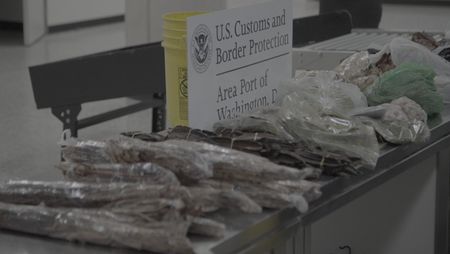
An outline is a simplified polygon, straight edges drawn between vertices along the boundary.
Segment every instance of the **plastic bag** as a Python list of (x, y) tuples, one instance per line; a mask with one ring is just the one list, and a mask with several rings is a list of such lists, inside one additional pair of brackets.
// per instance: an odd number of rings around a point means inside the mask
[(0, 203), (0, 216), (5, 219), (0, 220), (0, 228), (13, 230), (67, 240), (91, 243), (109, 246), (124, 247), (152, 252), (163, 253), (194, 253), (192, 245), (186, 236), (188, 228), (190, 224), (188, 221), (174, 221), (156, 222), (140, 223), (139, 225), (130, 222), (130, 217), (119, 215), (103, 210), (86, 210), (80, 209), (50, 208), (43, 206), (16, 205), (10, 204)]
[(442, 96), (444, 101), (444, 104), (450, 104), (450, 77), (444, 76), (436, 76), (434, 80), (437, 90)]
[(359, 87), (361, 91), (363, 91), (377, 80), (378, 77), (377, 72), (372, 66), (371, 62), (369, 58), (369, 52), (365, 51), (355, 53), (347, 58), (339, 65), (334, 69), (340, 77), (347, 82), (355, 85)]
[[(333, 115), (347, 115), (356, 108), (362, 108), (367, 107), (367, 100), (365, 96), (358, 87), (352, 84), (346, 83), (339, 78), (336, 72), (330, 71), (307, 71), (309, 72), (297, 73), (296, 79), (282, 82), (280, 86), (280, 99), (293, 93), (301, 100), (307, 100), (314, 108), (319, 109), (323, 113)], [(278, 100), (278, 106), (283, 100)]]
[(434, 79), (435, 75), (432, 69), (422, 66), (414, 64), (402, 64), (402, 65), (391, 71), (385, 73), (374, 86), (368, 97), (369, 105), (373, 106), (385, 103), (388, 103), (398, 98), (405, 96), (417, 102), (425, 111), (429, 115), (439, 114), (443, 109), (443, 100), (441, 95), (436, 90), (434, 83)]
[(384, 53), (390, 53), (393, 63), (398, 66), (405, 63), (413, 63), (428, 66), (434, 70), (437, 75), (450, 76), (450, 64), (444, 59), (438, 55), (432, 52), (427, 48), (419, 44), (405, 38), (399, 37), (393, 39), (390, 43), (386, 45), (384, 49), (375, 55), (371, 57), (371, 62), (374, 63), (379, 60)]
[(262, 127), (261, 131), (267, 131), (274, 134), (279, 134), (288, 140), (303, 142), (313, 150), (319, 147), (322, 151), (343, 154), (351, 158), (359, 158), (366, 167), (374, 168), (379, 155), (379, 148), (374, 129), (365, 125), (357, 119), (353, 119), (348, 116), (354, 109), (367, 107), (366, 98), (355, 85), (348, 84), (336, 79), (336, 72), (306, 72), (297, 77), (301, 79), (284, 82), (280, 87), (279, 97), (274, 107), (269, 110), (259, 110), (232, 122), (220, 125), (224, 127), (231, 127), (235, 129), (247, 129), (249, 122), (254, 127), (256, 118), (266, 126), (270, 126), (270, 130)]
[(357, 117), (366, 124), (372, 126), (376, 131), (379, 134), (387, 141), (394, 144), (401, 144), (413, 142), (424, 142), (429, 138), (430, 132), (427, 124), (427, 115), (419, 105), (406, 97), (402, 97), (387, 104), (383, 104), (376, 107), (384, 108), (385, 110), (384, 114), (379, 118), (362, 116)]
[(311, 106), (315, 100), (304, 100), (301, 92), (294, 92), (284, 97), (280, 107), (279, 116), (280, 120), (292, 136), (297, 140), (301, 140), (313, 147), (318, 145), (322, 150), (331, 152), (342, 153), (352, 158), (360, 158), (365, 165), (372, 168), (375, 167), (379, 154), (379, 146), (373, 128), (365, 125), (357, 120), (342, 116), (333, 116), (325, 114), (320, 107)]

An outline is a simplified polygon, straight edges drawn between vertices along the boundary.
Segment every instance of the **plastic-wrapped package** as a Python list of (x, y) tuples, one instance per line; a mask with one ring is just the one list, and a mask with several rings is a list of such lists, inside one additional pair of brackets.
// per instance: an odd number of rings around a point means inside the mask
[[(400, 106), (403, 111), (406, 115), (409, 121), (421, 121), (425, 123), (427, 122), (427, 117), (428, 119), (426, 112), (421, 108), (419, 104), (412, 100), (407, 97), (401, 97), (399, 98), (394, 100), (389, 104), (393, 105), (397, 105)], [(386, 119), (386, 115), (384, 119), (385, 121)]]
[(293, 168), (278, 165), (271, 162), (267, 159), (259, 156), (243, 152), (206, 143), (195, 142), (183, 140), (169, 140), (161, 142), (151, 143), (147, 143), (139, 140), (127, 138), (108, 141), (107, 150), (110, 143), (114, 143), (114, 147), (115, 151), (108, 153), (118, 158), (119, 156), (127, 162), (133, 163), (144, 161), (161, 164), (160, 160), (163, 155), (159, 154), (152, 158), (152, 156), (147, 156), (149, 150), (154, 149), (168, 153), (182, 150), (184, 154), (188, 155), (197, 156), (206, 161), (208, 166), (213, 170), (213, 174), (205, 178), (214, 177), (229, 177), (233, 179), (242, 178), (255, 181), (295, 179), (302, 179), (316, 173), (317, 172), (304, 171)]
[(369, 58), (369, 53), (366, 51), (362, 51), (353, 54), (347, 58), (340, 64), (335, 68), (335, 70), (339, 76), (343, 78), (347, 82), (353, 84), (359, 87), (361, 91), (363, 91), (377, 80), (378, 76), (378, 71), (374, 70), (374, 69)]
[(162, 167), (155, 164), (149, 163), (121, 164), (99, 164), (63, 162), (56, 166), (62, 170), (64, 177), (68, 180), (82, 182), (119, 182), (142, 183), (160, 185), (158, 184), (176, 185), (180, 184), (176, 176), (170, 171)]
[[(258, 111), (250, 114), (250, 117), (242, 117), (247, 119), (259, 118), (271, 123), (271, 127), (278, 129), (273, 133), (288, 133), (280, 137), (294, 142), (301, 141), (311, 148), (319, 147), (324, 153), (328, 152), (342, 154), (351, 158), (359, 158), (367, 167), (374, 168), (379, 155), (379, 146), (373, 128), (347, 116), (355, 109), (367, 107), (365, 97), (357, 87), (335, 79), (333, 72), (315, 72), (312, 76), (306, 75), (301, 79), (284, 83), (280, 88), (280, 96), (275, 107), (272, 107), (270, 111)], [(219, 126), (223, 127), (227, 125), (235, 129), (246, 128), (241, 124), (246, 121), (239, 119), (232, 123), (223, 123), (215, 126), (215, 129)]]
[(204, 236), (208, 236), (218, 238), (220, 238), (224, 236), (226, 227), (225, 224), (210, 219), (198, 217), (194, 217), (192, 221), (191, 225), (189, 228), (189, 233), (194, 234), (196, 234)]
[[(195, 185), (195, 183), (202, 180), (211, 178), (220, 180), (235, 181), (244, 181), (256, 183), (269, 181), (282, 180), (301, 180), (310, 177), (316, 177), (322, 170), (311, 168), (307, 168), (301, 170), (285, 166), (274, 164), (270, 160), (256, 155), (205, 143), (195, 142), (183, 140), (170, 140), (161, 142), (149, 143), (134, 139), (128, 138), (120, 138), (107, 141), (105, 146), (106, 154), (111, 157), (113, 161), (123, 163), (128, 163), (151, 162), (168, 167), (172, 166), (171, 170), (179, 177), (186, 177), (187, 171), (195, 168), (188, 169), (182, 168), (181, 159), (177, 158), (179, 162), (169, 161), (169, 157), (181, 153), (187, 161), (187, 157), (198, 158), (205, 162), (209, 169), (214, 173), (210, 175), (190, 175), (190, 180), (196, 181), (183, 181), (189, 185)], [(192, 214), (208, 212), (223, 208), (228, 208), (245, 212), (261, 212), (260, 207), (241, 193), (233, 191), (226, 192), (222, 191), (218, 193), (210, 193), (206, 190), (196, 191), (190, 191), (191, 198), (182, 199), (186, 201), (187, 210)], [(300, 193), (297, 198), (295, 195), (285, 200), (284, 205), (289, 200), (293, 201), (305, 200)], [(173, 169), (173, 166), (180, 167), (181, 173)], [(306, 208), (303, 205), (301, 211), (305, 211)], [(206, 193), (208, 198), (201, 198)]]
[(19, 205), (0, 203), (0, 227), (2, 228), (73, 241), (85, 242), (109, 246), (123, 247), (159, 253), (172, 253), (177, 254), (194, 253), (193, 248), (189, 240), (186, 236), (190, 221), (180, 221), (148, 222), (143, 225), (136, 225), (126, 217), (119, 216), (103, 210), (91, 210), (55, 208), (50, 208), (42, 206), (35, 206)]
[(166, 145), (161, 145), (157, 143), (148, 144), (144, 142), (127, 138), (110, 139), (106, 142), (86, 141), (69, 142), (63, 149), (63, 156), (67, 162), (97, 164), (108, 164), (115, 163), (122, 164), (145, 163), (149, 162), (165, 168), (173, 172), (182, 183), (188, 183), (211, 177), (213, 172), (210, 165), (205, 157), (201, 154), (196, 153), (182, 147), (177, 147)]
[[(324, 97), (324, 93), (315, 94), (310, 92), (310, 96), (304, 96), (305, 92), (302, 86), (299, 86), (296, 91), (292, 92), (285, 96), (280, 101), (280, 110), (279, 114), (280, 120), (297, 140), (302, 140), (310, 144), (310, 146), (318, 146), (325, 151), (343, 153), (350, 157), (361, 158), (364, 163), (370, 167), (374, 167), (378, 158), (379, 149), (374, 130), (358, 121), (344, 116), (356, 108), (367, 107), (364, 96), (356, 86), (352, 86), (357, 90), (352, 90), (355, 95), (348, 95), (341, 96), (346, 90), (339, 90), (338, 84), (336, 88), (339, 92), (331, 92), (336, 89), (331, 89)], [(317, 103), (317, 101), (325, 101), (326, 103)]]
[(417, 64), (427, 66), (430, 68), (432, 68), (437, 75), (450, 76), (450, 63), (438, 55), (434, 53), (427, 48), (406, 38), (399, 37), (393, 39), (390, 43), (385, 46), (382, 51), (371, 57), (371, 62), (374, 63), (380, 59), (383, 54), (390, 53), (393, 63), (397, 66), (407, 63)]
[(88, 140), (89, 141), (79, 141), (71, 139), (67, 141), (64, 145), (62, 149), (62, 157), (67, 161), (79, 163), (84, 163), (82, 162), (91, 163), (112, 163), (111, 159), (104, 151), (105, 146), (106, 146), (105, 142)]
[[(328, 71), (314, 71), (310, 72), (305, 72), (301, 75), (297, 75), (297, 79), (293, 80), (285, 81), (280, 84), (280, 98), (286, 97), (295, 92), (298, 100), (305, 100), (312, 104), (311, 107), (315, 107), (325, 114), (336, 115), (346, 115), (353, 109), (358, 108), (367, 107), (367, 100), (365, 96), (357, 86), (346, 83), (339, 79), (336, 72)], [(282, 100), (278, 100), (278, 105), (281, 105)]]
[(382, 76), (377, 84), (373, 88), (368, 97), (369, 104), (373, 106), (391, 102), (391, 101), (404, 96), (410, 98), (416, 102), (426, 111), (428, 115), (439, 114), (443, 109), (443, 100), (441, 95), (436, 90), (434, 79), (435, 75), (432, 69), (420, 65), (412, 64), (402, 64), (394, 70), (387, 72)]
[[(308, 179), (314, 179), (319, 178), (321, 173), (329, 175), (352, 174), (356, 173), (351, 165), (352, 161), (345, 156), (328, 152), (325, 154), (318, 150), (312, 150), (300, 142), (290, 142), (266, 131), (260, 132), (255, 132), (251, 130), (246, 131), (238, 130), (234, 131), (231, 129), (219, 127), (215, 132), (189, 128), (185, 126), (177, 126), (167, 132), (166, 140), (174, 139), (208, 143), (245, 152), (250, 153), (264, 157), (277, 164), (300, 169), (307, 167), (319, 168), (323, 171), (316, 170), (317, 174), (309, 176)], [(152, 136), (145, 133), (140, 133), (140, 135), (134, 137), (143, 140), (148, 140)], [(149, 141), (153, 143), (158, 141)]]
[(117, 163), (129, 163), (150, 162), (159, 165), (168, 169), (175, 173), (181, 183), (188, 183), (195, 182), (199, 180), (209, 178), (213, 176), (212, 166), (208, 157), (191, 149), (189, 146), (180, 146), (164, 142), (149, 143), (134, 139), (124, 137), (117, 139), (111, 139), (107, 141), (106, 148), (106, 153), (111, 156), (112, 160)]
[(254, 111), (246, 114), (238, 118), (230, 120), (219, 121), (213, 125), (213, 129), (216, 130), (222, 129), (237, 130), (245, 132), (266, 133), (272, 134), (281, 139), (290, 141), (294, 141), (294, 137), (290, 134), (288, 130), (284, 128), (283, 123), (279, 121), (278, 115), (279, 107), (273, 106), (269, 108), (261, 108)]
[(444, 76), (436, 76), (434, 80), (436, 87), (438, 92), (443, 96), (444, 104), (450, 104), (450, 77)]
[(413, 142), (424, 142), (429, 138), (430, 132), (427, 124), (427, 114), (417, 103), (406, 97), (401, 97), (389, 103), (383, 104), (377, 107), (383, 107), (385, 111), (384, 115), (379, 118), (371, 118), (363, 116), (357, 117), (363, 122), (371, 126), (387, 141), (394, 144), (401, 144)]
[(195, 212), (206, 213), (213, 212), (223, 208), (230, 210), (239, 211), (247, 213), (262, 213), (262, 208), (254, 201), (241, 192), (232, 190), (225, 190), (206, 188), (190, 187), (189, 190), (193, 197), (190, 201), (187, 208)]
[(0, 185), (0, 202), (19, 204), (35, 205), (44, 204), (50, 207), (67, 207), (90, 208), (98, 208), (123, 200), (128, 200), (132, 199), (138, 202), (143, 199), (169, 198), (167, 199), (180, 198), (186, 200), (190, 198), (190, 192), (184, 187), (180, 186), (158, 185), (133, 184), (115, 183), (98, 183), (56, 182), (24, 181), (11, 181)]
[(202, 154), (207, 157), (212, 165), (214, 172), (213, 179), (234, 180), (243, 180), (252, 182), (259, 182), (275, 180), (300, 180), (308, 177), (317, 174), (318, 169), (310, 170), (301, 170), (272, 163), (268, 159), (255, 155), (214, 145), (204, 143), (184, 141), (182, 140), (168, 140), (170, 141), (161, 142), (160, 145), (169, 145), (175, 147), (184, 147), (196, 153)]
[[(208, 189), (190, 189), (180, 186), (137, 184), (121, 184), (113, 183), (109, 184), (64, 182), (15, 181), (11, 181), (7, 183), (0, 185), (0, 202), (16, 204), (37, 205), (43, 204), (49, 207), (96, 208), (105, 208), (120, 213), (137, 213), (160, 220), (165, 213), (170, 210), (180, 211), (183, 210), (189, 214), (196, 215), (221, 209), (229, 209), (249, 213), (257, 213), (261, 212), (261, 208), (246, 196), (244, 194), (234, 191), (216, 191)], [(209, 210), (203, 207), (212, 207), (215, 209)]]
[(101, 208), (112, 212), (115, 214), (134, 218), (141, 223), (145, 223), (149, 221), (167, 221), (182, 220), (184, 215), (186, 214), (186, 209), (188, 200), (183, 200), (180, 198), (143, 198), (130, 197), (129, 199), (123, 199), (106, 205)]

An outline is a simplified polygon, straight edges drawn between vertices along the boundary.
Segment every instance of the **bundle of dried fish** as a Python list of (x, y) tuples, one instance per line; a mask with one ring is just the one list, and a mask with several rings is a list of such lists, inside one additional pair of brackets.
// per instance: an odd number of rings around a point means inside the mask
[(211, 237), (220, 238), (224, 236), (225, 230), (226, 228), (224, 224), (210, 219), (198, 217), (193, 218), (193, 219), (189, 228), (189, 233), (203, 236), (207, 236)]
[(263, 207), (268, 208), (277, 208), (294, 207), (298, 210), (303, 213), (307, 211), (309, 206), (307, 201), (303, 195), (299, 194), (287, 194), (274, 191), (268, 189), (251, 183), (240, 182), (235, 185), (235, 189), (241, 191), (247, 195), (257, 203)]
[(61, 182), (41, 182), (19, 181), (11, 181), (0, 186), (0, 202), (16, 204), (37, 205), (42, 203), (49, 207), (99, 208), (105, 208), (120, 214), (130, 214), (154, 220), (163, 220), (174, 219), (188, 213), (195, 216), (221, 209), (228, 209), (248, 213), (261, 213), (261, 207), (245, 195), (237, 191), (227, 190), (213, 190), (209, 188), (188, 188), (180, 186), (135, 184), (120, 184), (116, 183), (104, 184), (96, 184)]
[(192, 149), (188, 144), (183, 144), (186, 146), (178, 146), (178, 144), (174, 144), (163, 142), (150, 143), (128, 138), (120, 138), (107, 141), (105, 151), (115, 163), (129, 163), (150, 162), (159, 165), (168, 169), (175, 173), (175, 174), (182, 183), (189, 183), (208, 178), (213, 175), (212, 167), (208, 157), (201, 153)]
[(62, 148), (62, 153), (63, 159), (70, 162), (83, 163), (112, 163), (111, 158), (105, 152), (105, 143), (100, 141), (91, 141), (93, 140), (85, 141), (75, 141), (71, 140), (69, 143)]
[[(190, 141), (203, 142), (258, 155), (264, 157), (277, 164), (301, 169), (307, 166), (322, 169), (325, 174), (329, 175), (352, 174), (359, 174), (355, 167), (358, 163), (358, 160), (334, 153), (321, 151), (317, 149), (313, 151), (309, 149), (306, 145), (300, 142), (289, 142), (281, 139), (270, 133), (252, 132), (246, 132), (224, 128), (218, 128), (215, 133), (190, 128), (182, 126), (177, 126), (169, 131), (165, 137), (166, 140), (171, 139), (177, 139)], [(141, 133), (134, 138), (145, 140), (149, 140), (146, 135), (152, 135), (150, 134)], [(318, 178), (319, 174), (312, 175), (308, 178)], [(122, 135), (133, 137), (128, 132)]]
[(101, 208), (103, 208), (116, 214), (130, 216), (137, 218), (143, 223), (155, 221), (169, 221), (182, 220), (183, 218), (186, 206), (185, 202), (181, 199), (172, 199), (159, 198), (155, 199), (131, 199), (121, 200), (107, 205)]
[[(133, 163), (143, 161), (148, 161), (165, 166), (173, 170), (178, 177), (194, 181), (210, 178), (209, 172), (202, 168), (198, 168), (197, 163), (193, 166), (189, 165), (192, 158), (197, 158), (202, 161), (207, 169), (213, 168), (214, 172), (214, 178), (231, 180), (238, 179), (257, 181), (273, 180), (302, 179), (317, 173), (317, 170), (313, 172), (309, 170), (304, 171), (284, 166), (277, 165), (262, 157), (247, 153), (242, 152), (205, 143), (193, 142), (182, 140), (170, 140), (162, 142), (148, 143), (133, 139), (124, 139), (110, 140), (107, 144), (108, 155), (110, 154), (118, 161), (126, 158), (124, 162)], [(176, 154), (182, 154), (181, 158), (169, 160), (168, 156), (177, 158)], [(179, 169), (178, 172), (174, 168)], [(192, 174), (188, 175), (192, 170)]]
[(159, 185), (148, 185), (115, 183), (99, 183), (93, 184), (69, 182), (50, 182), (28, 181), (9, 181), (8, 183), (0, 185), (0, 202), (17, 204), (38, 205), (42, 203), (50, 207), (66, 207), (89, 208), (97, 208), (105, 206), (109, 204), (123, 200), (136, 200), (136, 202), (144, 200), (162, 198), (187, 200), (191, 198), (189, 191), (184, 187), (179, 186)]
[(296, 208), (301, 212), (306, 212), (308, 208), (308, 201), (313, 201), (321, 196), (320, 188), (320, 184), (302, 180), (298, 181), (272, 181), (261, 183), (255, 183), (240, 181), (231, 182), (211, 180), (204, 180), (199, 183), (199, 186), (205, 187), (209, 187), (213, 189), (232, 190), (237, 190), (244, 193), (261, 206), (267, 208), (283, 208), (288, 206), (292, 206)]
[(244, 212), (247, 213), (261, 213), (262, 209), (257, 203), (248, 197), (244, 194), (240, 192), (232, 190), (222, 190), (218, 189), (206, 188), (191, 187), (189, 190), (191, 194), (192, 198), (188, 203), (188, 209), (190, 214), (200, 213), (198, 214), (213, 212), (218, 210), (221, 208), (226, 208), (231, 210)]
[(227, 180), (242, 180), (254, 182), (262, 182), (270, 180), (286, 180), (290, 179), (295, 180), (304, 179), (313, 175), (317, 175), (318, 169), (314, 169), (300, 170), (275, 164), (271, 162), (267, 159), (259, 156), (239, 151), (204, 143), (183, 141), (184, 140), (171, 140), (163, 142), (177, 147), (189, 147), (193, 150), (208, 157), (214, 169), (214, 174), (213, 178)]
[(2, 228), (74, 241), (78, 241), (110, 246), (124, 247), (160, 253), (194, 253), (192, 246), (186, 236), (190, 221), (160, 222), (150, 222), (140, 226), (129, 223), (128, 218), (115, 215), (105, 211), (99, 210), (66, 209), (58, 208), (49, 208), (41, 206), (31, 206), (0, 203), (0, 227)]
[(322, 194), (320, 190), (321, 186), (319, 183), (316, 183), (309, 181), (302, 180), (296, 181), (285, 180), (287, 181), (281, 181), (267, 182), (262, 185), (263, 187), (276, 192), (287, 194), (299, 194), (303, 195), (308, 202), (318, 199)]
[(121, 182), (142, 183), (160, 185), (179, 185), (179, 182), (176, 176), (170, 171), (158, 165), (150, 163), (120, 164), (98, 164), (82, 163), (62, 162), (57, 167), (62, 170), (64, 175), (67, 180), (82, 182)]

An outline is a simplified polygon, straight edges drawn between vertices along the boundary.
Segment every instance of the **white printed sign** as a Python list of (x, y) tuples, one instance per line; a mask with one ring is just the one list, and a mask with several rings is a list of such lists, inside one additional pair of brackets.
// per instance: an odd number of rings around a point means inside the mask
[(277, 94), (277, 90), (280, 81), (291, 77), (292, 69), (292, 0), (275, 0), (270, 2), (233, 9), (225, 10), (188, 18), (188, 31), (187, 35), (188, 45), (188, 73), (189, 123), (192, 128), (211, 129), (213, 124), (218, 121), (237, 118), (242, 114), (259, 108), (272, 105)]

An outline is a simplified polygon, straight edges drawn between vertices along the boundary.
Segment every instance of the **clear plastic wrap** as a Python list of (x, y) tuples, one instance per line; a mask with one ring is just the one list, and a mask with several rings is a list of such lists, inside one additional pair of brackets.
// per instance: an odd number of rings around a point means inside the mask
[(224, 208), (229, 210), (240, 211), (246, 213), (261, 213), (262, 209), (257, 203), (248, 197), (244, 194), (240, 192), (232, 190), (226, 190), (194, 187), (190, 187), (189, 190), (193, 198), (190, 200), (188, 209), (196, 212), (203, 213), (207, 213), (216, 211)]
[(87, 141), (72, 141), (65, 145), (62, 150), (64, 159), (69, 162), (75, 163), (98, 164), (122, 164), (151, 163), (167, 169), (171, 171), (177, 176), (179, 181), (183, 183), (189, 183), (208, 178), (213, 174), (211, 166), (204, 155), (193, 152), (189, 148), (172, 146), (161, 143), (149, 143), (129, 138), (121, 137), (119, 138), (111, 139), (105, 142)]
[(387, 141), (394, 144), (403, 144), (413, 142), (419, 143), (426, 141), (429, 137), (430, 131), (427, 125), (427, 114), (417, 103), (406, 97), (401, 97), (387, 104), (383, 104), (376, 107), (381, 107), (385, 109), (385, 112), (381, 118), (371, 118), (363, 116), (357, 117), (366, 124), (371, 126)]
[(351, 83), (359, 87), (361, 91), (365, 91), (365, 89), (374, 83), (377, 79), (379, 74), (375, 69), (374, 73), (374, 69), (369, 58), (369, 52), (365, 51), (354, 53), (354, 54), (347, 58), (340, 64), (335, 68), (336, 73), (347, 82)]
[(96, 183), (58, 182), (22, 181), (11, 181), (0, 185), (0, 202), (19, 204), (36, 205), (44, 204), (50, 207), (66, 207), (89, 208), (99, 208), (123, 200), (133, 200), (138, 203), (141, 200), (161, 198), (181, 198), (185, 200), (190, 199), (190, 194), (188, 190), (181, 186), (157, 185), (126, 184), (120, 183)]
[[(297, 81), (298, 86), (289, 86), (289, 93), (279, 100), (280, 109), (278, 113), (278, 117), (290, 134), (297, 140), (303, 140), (311, 146), (318, 146), (325, 151), (343, 153), (350, 157), (360, 158), (369, 167), (374, 168), (379, 155), (379, 148), (374, 130), (358, 121), (347, 116), (355, 109), (367, 107), (367, 103), (365, 97), (356, 86), (332, 80), (330, 75), (318, 76), (315, 80), (303, 79)], [(309, 88), (311, 81), (315, 84), (313, 88)]]
[(62, 151), (62, 155), (63, 159), (70, 162), (81, 163), (112, 163), (111, 158), (105, 152), (105, 146), (106, 146), (105, 142), (89, 140), (87, 141), (80, 141), (73, 139), (71, 139), (63, 144)]
[[(219, 180), (236, 181), (243, 181), (256, 183), (279, 180), (300, 180), (310, 177), (316, 177), (322, 170), (313, 168), (297, 169), (275, 164), (266, 158), (232, 149), (204, 143), (181, 140), (170, 140), (161, 142), (149, 143), (134, 139), (124, 138), (108, 140), (104, 147), (104, 151), (99, 151), (110, 157), (112, 161), (120, 163), (130, 163), (149, 162), (167, 167), (176, 174), (179, 179), (189, 179), (180, 182), (190, 185), (195, 185), (199, 181), (211, 178)], [(261, 211), (260, 207), (242, 193), (234, 191), (223, 191), (210, 193), (206, 190), (196, 191), (191, 190), (190, 193), (192, 197), (186, 201), (186, 207), (190, 214), (209, 212), (225, 208), (246, 212), (256, 213)], [(284, 200), (284, 204), (289, 200), (295, 201), (304, 200), (301, 193), (299, 197), (289, 196), (289, 199)], [(206, 170), (212, 170), (211, 174), (203, 174), (205, 169), (200, 167), (198, 161), (202, 162)], [(195, 170), (193, 174), (188, 175), (191, 170)], [(202, 198), (206, 192), (208, 198)], [(301, 211), (306, 209), (303, 205)], [(183, 156), (176, 157), (179, 153)], [(120, 199), (120, 203), (126, 202)]]
[(225, 224), (215, 221), (211, 219), (196, 217), (197, 218), (193, 218), (191, 225), (189, 228), (189, 233), (194, 234), (196, 234), (204, 236), (208, 236), (218, 238), (220, 238), (224, 236), (226, 227)]
[(164, 142), (159, 142), (151, 143), (129, 138), (122, 137), (117, 139), (111, 139), (106, 142), (106, 152), (115, 163), (143, 163), (150, 162), (159, 165), (172, 171), (177, 176), (181, 183), (186, 183), (188, 184), (203, 179), (209, 178), (213, 176), (212, 166), (209, 157), (190, 148), (189, 143), (181, 145)]
[(75, 209), (51, 208), (40, 206), (15, 205), (11, 204), (0, 203), (0, 227), (2, 228), (46, 236), (73, 241), (85, 242), (109, 246), (123, 247), (159, 253), (171, 253), (178, 254), (194, 253), (193, 248), (189, 240), (186, 236), (190, 221), (178, 221), (148, 222), (143, 225), (136, 225), (129, 217), (117, 215), (103, 210), (87, 210)]
[(378, 61), (384, 53), (390, 54), (393, 62), (397, 66), (407, 63), (411, 63), (416, 64), (427, 66), (431, 68), (435, 71), (437, 75), (450, 76), (450, 63), (438, 55), (434, 53), (427, 48), (406, 38), (399, 37), (393, 39), (390, 43), (385, 46), (380, 52), (375, 55), (371, 56), (371, 62), (374, 63)]
[(434, 82), (436, 86), (438, 92), (442, 95), (444, 102), (446, 105), (450, 104), (450, 75), (449, 77), (445, 76), (436, 76), (434, 80)]
[(315, 200), (321, 196), (320, 184), (302, 180), (297, 180), (293, 181), (289, 180), (281, 181), (268, 181), (259, 183), (243, 181), (203, 180), (198, 184), (203, 187), (210, 187), (214, 189), (233, 190), (237, 190), (247, 195), (263, 207), (268, 208), (283, 208), (287, 206), (291, 206), (297, 208), (299, 211), (304, 212), (308, 210), (308, 202)]
[(192, 142), (180, 140), (171, 140), (160, 143), (176, 147), (184, 147), (209, 158), (209, 160), (213, 167), (214, 173), (213, 179), (230, 180), (242, 180), (252, 182), (260, 182), (278, 180), (300, 180), (317, 174), (318, 169), (309, 169), (301, 170), (275, 164), (263, 157), (243, 152), (206, 143)]
[[(367, 100), (365, 96), (358, 87), (352, 84), (346, 83), (338, 78), (337, 73), (330, 71), (310, 71), (297, 74), (296, 79), (282, 82), (280, 86), (280, 98), (284, 98), (295, 92), (297, 99), (308, 101), (311, 107), (315, 107), (323, 113), (333, 115), (347, 115), (352, 109), (367, 107)], [(279, 100), (278, 105), (282, 105), (283, 101)]]
[(62, 162), (57, 167), (62, 170), (64, 177), (68, 180), (82, 182), (119, 182), (141, 183), (161, 185), (178, 185), (180, 184), (176, 176), (170, 171), (162, 167), (155, 164), (149, 163), (121, 164), (98, 164), (82, 163)]
[(335, 80), (334, 72), (313, 72), (312, 75), (307, 74), (301, 79), (284, 83), (280, 88), (280, 96), (275, 107), (268, 110), (256, 111), (233, 122), (224, 122), (216, 124), (214, 128), (223, 127), (238, 129), (247, 129), (241, 124), (246, 124), (255, 119), (262, 119), (270, 123), (270, 127), (277, 130), (272, 132), (270, 128), (260, 130), (277, 134), (281, 133), (280, 137), (293, 142), (301, 141), (313, 150), (319, 147), (324, 154), (328, 152), (342, 154), (351, 158), (358, 158), (369, 168), (375, 167), (379, 154), (379, 146), (373, 128), (364, 124), (357, 119), (353, 119), (349, 116), (355, 109), (368, 107), (365, 97), (356, 86)]

